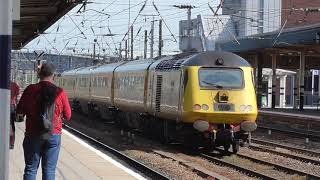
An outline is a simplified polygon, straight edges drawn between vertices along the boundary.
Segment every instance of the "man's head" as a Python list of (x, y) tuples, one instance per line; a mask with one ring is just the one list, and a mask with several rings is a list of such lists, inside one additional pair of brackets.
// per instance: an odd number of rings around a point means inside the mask
[(38, 77), (39, 75), (40, 80), (53, 80), (54, 75), (56, 70), (56, 67), (51, 63), (45, 63), (43, 64), (42, 64), (38, 72)]

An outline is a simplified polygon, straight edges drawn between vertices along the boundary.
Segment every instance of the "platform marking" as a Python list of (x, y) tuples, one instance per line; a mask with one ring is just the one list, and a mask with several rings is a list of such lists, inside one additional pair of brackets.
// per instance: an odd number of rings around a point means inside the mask
[(135, 178), (141, 180), (147, 180), (144, 177), (130, 169), (126, 167), (120, 163), (104, 153), (88, 144), (78, 137), (72, 134), (66, 130), (63, 129), (62, 132), (67, 135), (71, 138), (75, 140), (82, 145), (92, 151), (105, 160), (109, 162), (115, 166), (123, 170), (127, 173), (131, 175)]

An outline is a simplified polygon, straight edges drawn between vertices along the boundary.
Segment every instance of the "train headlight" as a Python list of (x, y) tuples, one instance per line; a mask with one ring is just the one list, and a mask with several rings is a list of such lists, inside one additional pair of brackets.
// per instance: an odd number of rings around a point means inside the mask
[(253, 110), (253, 107), (250, 105), (248, 105), (246, 109), (248, 112)]
[(245, 105), (241, 105), (240, 108), (241, 113), (242, 112), (245, 111), (246, 107)]
[(253, 110), (253, 107), (250, 105), (240, 105), (240, 108), (239, 108), (241, 112), (249, 112)]
[(210, 108), (209, 107), (207, 104), (202, 104), (202, 109), (206, 111)]
[(201, 110), (201, 105), (197, 104), (196, 103), (193, 107), (194, 110)]

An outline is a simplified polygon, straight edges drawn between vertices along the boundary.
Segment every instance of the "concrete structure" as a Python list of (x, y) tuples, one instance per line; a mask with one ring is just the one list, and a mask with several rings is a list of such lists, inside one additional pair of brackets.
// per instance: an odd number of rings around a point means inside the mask
[(9, 109), (10, 99), (10, 68), (11, 64), (10, 57), (11, 48), (12, 32), (12, 0), (0, 0), (0, 60), (0, 97), (1, 101), (0, 106), (0, 145), (1, 143), (0, 150), (0, 179), (7, 180), (9, 176), (8, 172), (9, 168), (8, 166), (9, 154), (9, 135), (10, 113)]
[(196, 50), (201, 51), (205, 48), (204, 47), (202, 39), (203, 31), (202, 24), (201, 15), (198, 15), (197, 18), (191, 20), (191, 37), (188, 37), (188, 20), (185, 20), (179, 21), (179, 48), (181, 51), (185, 51), (189, 49), (188, 44), (189, 39), (191, 39), (191, 49), (198, 49)]
[[(219, 49), (219, 42), (226, 42), (232, 40), (235, 33), (234, 25), (233, 21), (230, 16), (226, 15), (213, 16), (211, 15), (197, 15), (197, 18), (191, 20), (191, 49), (194, 49), (198, 51), (208, 51), (212, 50)], [(188, 50), (188, 42), (189, 36), (188, 38), (187, 33), (188, 25), (187, 20), (179, 21), (179, 47), (182, 52)]]
[(53, 1), (41, 0), (20, 0), (21, 9), (20, 10), (20, 20), (18, 20), (13, 22), (13, 39), (12, 43), (13, 49), (19, 49), (23, 47), (32, 40), (38, 36), (74, 7), (78, 4), (82, 2), (82, 0), (57, 0)]

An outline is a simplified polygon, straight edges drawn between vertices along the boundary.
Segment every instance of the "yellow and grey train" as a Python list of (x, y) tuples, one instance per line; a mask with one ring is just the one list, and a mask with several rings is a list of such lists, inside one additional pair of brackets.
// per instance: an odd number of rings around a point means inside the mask
[(158, 58), (123, 62), (81, 68), (64, 72), (58, 80), (58, 84), (66, 90), (75, 108), (89, 114), (98, 115), (106, 119), (111, 119), (126, 127), (138, 129), (158, 135), (167, 140), (174, 138), (196, 146), (201, 145), (212, 147), (222, 146), (227, 151), (231, 146), (234, 153), (239, 150), (239, 146), (250, 141), (250, 133), (256, 129), (257, 108), (254, 84), (253, 69), (247, 61), (239, 56), (228, 52), (215, 52), (185, 53)]

